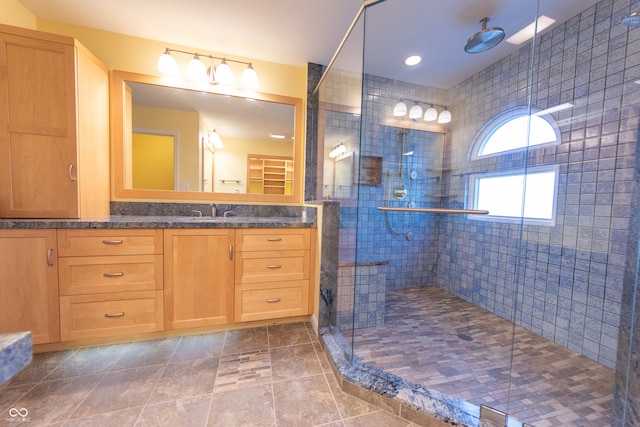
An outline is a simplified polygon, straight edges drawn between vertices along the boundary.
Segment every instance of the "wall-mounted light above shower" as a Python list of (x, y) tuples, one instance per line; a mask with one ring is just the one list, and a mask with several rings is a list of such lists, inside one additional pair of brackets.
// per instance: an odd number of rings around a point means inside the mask
[[(409, 114), (409, 118), (415, 120), (422, 118), (425, 122), (436, 121), (441, 124), (451, 123), (452, 117), (451, 113), (446, 106), (442, 107), (434, 104), (426, 104), (430, 106), (424, 110), (424, 115), (421, 103), (417, 101), (409, 101), (413, 104), (410, 110), (407, 109), (407, 105), (404, 100), (400, 100), (394, 107), (393, 114), (396, 117), (403, 117)], [(439, 112), (436, 107), (440, 108), (443, 110)]]
[(331, 158), (335, 158), (342, 155), (346, 153), (346, 149), (345, 144), (341, 143), (333, 147), (329, 154), (330, 159)]

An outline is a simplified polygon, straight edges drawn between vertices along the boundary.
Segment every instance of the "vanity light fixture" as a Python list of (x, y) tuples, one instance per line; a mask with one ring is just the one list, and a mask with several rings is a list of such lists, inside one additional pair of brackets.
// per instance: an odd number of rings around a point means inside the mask
[(334, 158), (346, 153), (346, 149), (345, 144), (341, 143), (335, 146), (334, 146), (329, 155), (330, 158)]
[(179, 68), (176, 59), (171, 55), (170, 51), (167, 47), (165, 51), (158, 60), (158, 70), (162, 73), (166, 75), (175, 76), (179, 74)]
[[(436, 121), (441, 124), (446, 124), (451, 122), (452, 118), (451, 112), (448, 109), (448, 107), (444, 107), (433, 104), (428, 104), (429, 106), (422, 116), (423, 109), (420, 101), (411, 101), (414, 105), (408, 111), (404, 101), (400, 100), (394, 107), (393, 112), (394, 117), (402, 117), (408, 114), (410, 119), (414, 120), (422, 118), (427, 122)], [(439, 113), (437, 108), (436, 107), (444, 109)]]
[(285, 137), (285, 135), (276, 133), (270, 133), (270, 137), (276, 139), (284, 139)]
[(409, 112), (409, 118), (411, 119), (415, 119), (422, 118), (422, 108), (419, 104), (415, 103), (411, 108)]
[(394, 107), (393, 111), (393, 115), (397, 117), (401, 117), (407, 114), (407, 107), (405, 103), (401, 100)]
[(450, 112), (446, 106), (445, 109), (441, 112), (440, 113), (438, 117), (438, 123), (443, 124), (450, 123), (452, 119), (451, 113)]
[(224, 145), (220, 137), (216, 131), (215, 128), (209, 135), (209, 141), (212, 146), (213, 144), (213, 147), (218, 149), (222, 149)]
[[(256, 72), (250, 62), (241, 61), (209, 55), (201, 54), (197, 52), (189, 52), (175, 49), (165, 48), (165, 50), (158, 60), (158, 70), (163, 74), (173, 76), (179, 75), (179, 67), (175, 58), (172, 53), (180, 53), (192, 56), (187, 66), (187, 76), (192, 80), (203, 81), (207, 81), (212, 84), (232, 85), (234, 82), (234, 77), (233, 72), (228, 62), (243, 64), (248, 67), (242, 71), (240, 82), (243, 87), (249, 89), (257, 89), (258, 85), (258, 77)], [(200, 58), (209, 58), (212, 64), (207, 68)], [(216, 68), (212, 60), (220, 60), (221, 62)]]
[(433, 105), (429, 105), (431, 106), (425, 111), (424, 118), (425, 121), (433, 121), (437, 119), (438, 115), (438, 113), (436, 109)]
[(202, 81), (207, 80), (207, 71), (206, 67), (199, 57), (199, 53), (195, 53), (194, 57), (188, 62), (187, 67), (187, 73), (188, 77), (192, 80), (198, 81)]

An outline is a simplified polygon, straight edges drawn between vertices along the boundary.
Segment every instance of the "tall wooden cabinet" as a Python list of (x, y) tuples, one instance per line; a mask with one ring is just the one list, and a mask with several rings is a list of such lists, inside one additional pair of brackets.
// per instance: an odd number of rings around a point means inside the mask
[(60, 341), (58, 290), (58, 270), (56, 254), (56, 230), (39, 229), (37, 230), (0, 230), (0, 291), (0, 333), (31, 331), (33, 344), (40, 344)]
[(109, 90), (108, 69), (75, 39), (0, 24), (0, 217), (19, 218), (79, 218), (109, 214), (109, 118), (108, 114)]
[(233, 229), (164, 229), (164, 267), (165, 329), (172, 329), (217, 325), (233, 323), (234, 265), (234, 238), (235, 234)]

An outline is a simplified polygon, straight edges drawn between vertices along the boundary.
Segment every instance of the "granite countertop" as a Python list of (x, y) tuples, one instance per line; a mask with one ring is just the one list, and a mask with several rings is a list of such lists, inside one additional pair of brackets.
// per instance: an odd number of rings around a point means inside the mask
[(24, 229), (59, 228), (66, 229), (113, 228), (316, 228), (315, 218), (309, 219), (302, 217), (288, 217), (232, 216), (224, 218), (220, 216), (212, 217), (182, 216), (112, 215), (107, 217), (80, 219), (0, 219), (0, 229)]
[(3, 384), (31, 363), (32, 359), (32, 341), (30, 332), (22, 332), (20, 333), (12, 333), (0, 334), (0, 384)]

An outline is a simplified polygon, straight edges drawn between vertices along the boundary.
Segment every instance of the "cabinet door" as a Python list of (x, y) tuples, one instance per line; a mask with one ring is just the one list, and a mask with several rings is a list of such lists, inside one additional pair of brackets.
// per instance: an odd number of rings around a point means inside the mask
[(233, 322), (234, 269), (233, 256), (234, 230), (226, 229), (184, 229), (182, 230), (165, 230), (164, 241), (164, 253), (165, 285), (164, 289), (165, 305), (165, 329), (171, 329), (225, 324)]
[(78, 217), (78, 202), (76, 130), (75, 48), (71, 45), (2, 33), (0, 41), (0, 216), (29, 218), (38, 217)]
[(57, 280), (58, 272), (54, 248), (56, 247), (56, 230), (0, 230), (0, 301), (0, 333), (31, 331), (33, 344), (56, 342), (60, 340), (59, 323), (59, 305)]

